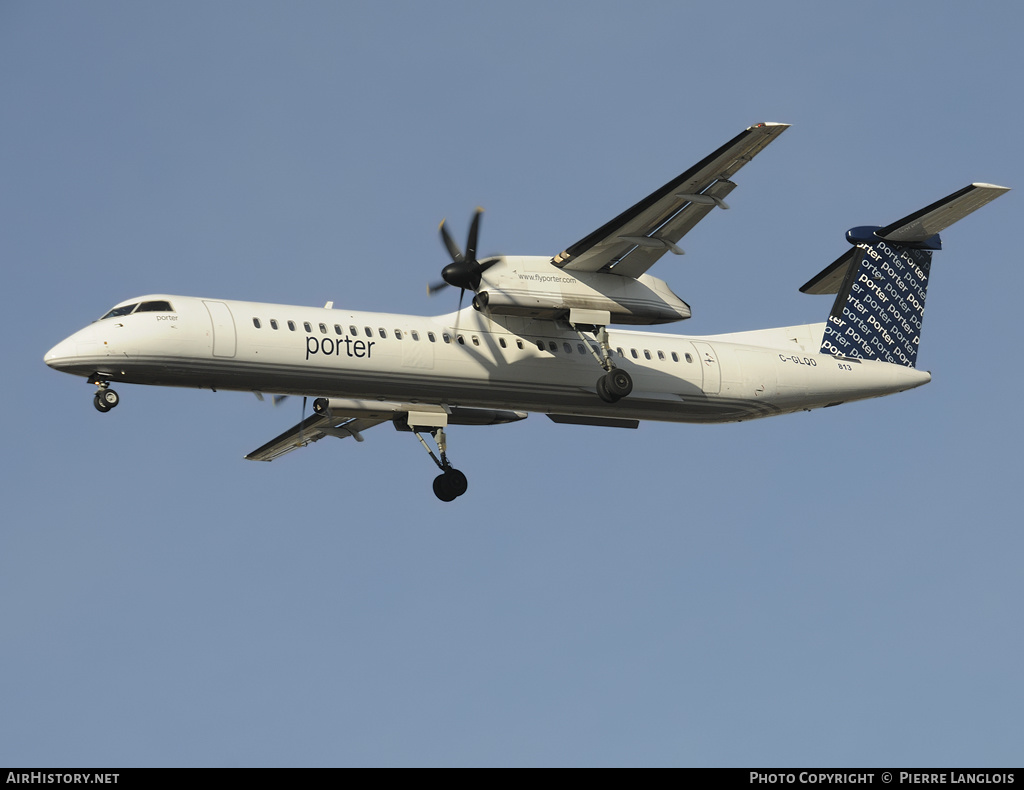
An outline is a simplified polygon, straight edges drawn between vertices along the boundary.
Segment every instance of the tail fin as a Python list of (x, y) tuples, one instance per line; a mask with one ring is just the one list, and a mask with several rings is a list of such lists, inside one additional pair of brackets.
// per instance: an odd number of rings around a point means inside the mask
[(847, 232), (847, 239), (854, 247), (800, 288), (803, 293), (837, 294), (822, 340), (821, 352), (838, 356), (877, 360), (915, 367), (932, 254), (941, 248), (939, 232), (1007, 191), (1005, 187), (975, 183), (885, 227), (868, 226), (854, 228)]

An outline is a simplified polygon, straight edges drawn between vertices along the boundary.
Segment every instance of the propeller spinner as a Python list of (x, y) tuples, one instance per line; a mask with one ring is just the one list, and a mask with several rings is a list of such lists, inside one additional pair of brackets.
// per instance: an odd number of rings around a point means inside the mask
[(478, 207), (475, 212), (471, 224), (467, 241), (465, 255), (448, 232), (443, 219), (439, 226), (440, 236), (453, 261), (444, 267), (441, 274), (443, 280), (428, 285), (428, 293), (432, 295), (450, 285), (460, 289), (459, 309), (466, 289), (475, 292), (480, 287), (482, 273), (498, 262), (499, 258), (486, 259), (482, 263), (476, 259), (477, 241), (483, 209)]

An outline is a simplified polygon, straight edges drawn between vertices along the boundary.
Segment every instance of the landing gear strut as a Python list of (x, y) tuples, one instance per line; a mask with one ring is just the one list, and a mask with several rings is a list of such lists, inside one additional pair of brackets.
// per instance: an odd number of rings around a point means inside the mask
[(94, 405), (96, 409), (102, 413), (106, 413), (119, 404), (120, 400), (118, 393), (109, 387), (109, 383), (104, 381), (97, 381), (98, 389), (94, 396)]
[(468, 479), (463, 473), (452, 466), (446, 455), (446, 439), (443, 427), (439, 427), (432, 434), (438, 448), (438, 454), (434, 453), (422, 436), (420, 431), (413, 428), (413, 432), (441, 471), (439, 475), (433, 480), (433, 490), (436, 496), (442, 501), (449, 502), (466, 493), (468, 486)]
[(599, 352), (592, 347), (585, 336), (583, 327), (573, 323), (572, 327), (592, 352), (606, 373), (597, 380), (596, 387), (598, 396), (607, 403), (615, 403), (630, 394), (633, 388), (633, 383), (629, 373), (615, 366), (612, 357), (607, 332), (604, 326), (591, 326), (589, 329), (599, 344)]

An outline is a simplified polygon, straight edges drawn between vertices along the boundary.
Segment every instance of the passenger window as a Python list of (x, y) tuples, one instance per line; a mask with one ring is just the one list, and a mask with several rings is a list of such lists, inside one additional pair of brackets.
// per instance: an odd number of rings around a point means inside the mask
[(461, 345), (465, 345), (465, 341), (463, 336), (458, 334), (457, 338), (457, 342)]
[(643, 353), (646, 360), (651, 360), (651, 356), (650, 351), (645, 349)]
[(396, 329), (394, 332), (396, 340), (401, 340), (402, 338), (402, 334), (401, 330)]
[(327, 334), (328, 331), (326, 325), (323, 323), (319, 323), (319, 328), (322, 334)]
[(419, 340), (419, 336), (417, 331), (415, 330), (411, 330), (410, 333), (411, 337), (413, 341), (417, 341)]
[(563, 348), (565, 352), (565, 353), (570, 354), (572, 353), (572, 347), (570, 343), (568, 342), (563, 342)]
[(659, 350), (657, 353), (658, 355), (658, 359), (662, 361), (666, 360), (665, 359), (665, 356), (663, 351)]
[(549, 348), (551, 352), (556, 352), (557, 350), (557, 344), (553, 341), (549, 341)]
[(583, 344), (581, 343), (579, 344), (578, 345), (578, 351), (581, 355), (585, 355), (586, 351)]
[(690, 353), (685, 353), (685, 358), (687, 363), (692, 363), (693, 359)]
[(516, 339), (517, 348), (521, 350), (524, 348), (523, 343), (521, 339)]
[(619, 356), (624, 358), (625, 354), (623, 348), (619, 347), (616, 350)]
[(671, 352), (671, 357), (673, 362), (678, 362), (679, 360), (677, 352), (672, 351), (674, 352)]
[(383, 328), (379, 328), (379, 334), (381, 338), (387, 338), (386, 330)]
[(368, 327), (364, 327), (364, 332), (366, 337), (372, 337), (373, 335), (371, 328), (367, 326)]
[(474, 346), (479, 346), (479, 338), (476, 336), (472, 336), (472, 342)]
[(276, 319), (272, 319), (271, 318), (270, 323), (272, 329), (276, 330), (280, 327), (278, 327), (278, 323)]
[(502, 348), (506, 348), (506, 342), (504, 338), (499, 338), (499, 343), (501, 347)]
[(312, 329), (311, 330), (311, 325), (308, 321), (303, 323), (304, 328), (307, 333), (311, 333)]
[(432, 343), (437, 341), (433, 332), (428, 332), (428, 341)]
[(289, 320), (287, 323), (288, 327), (290, 331), (294, 331), (296, 330), (296, 326), (294, 322), (295, 321)]
[(451, 338), (449, 334), (444, 332), (442, 336), (444, 343), (449, 344), (451, 343)]
[(252, 320), (254, 325), (257, 329), (261, 328), (261, 324), (260, 320), (256, 317), (252, 317), (254, 318)]
[(335, 323), (334, 327), (336, 335), (342, 335), (343, 331), (340, 325), (336, 324)]
[(631, 349), (630, 351), (633, 358), (636, 359), (638, 358), (638, 354), (636, 350), (637, 349)]
[(353, 336), (357, 336), (358, 335), (358, 331), (356, 326), (352, 325), (350, 325), (349, 330), (349, 334)]

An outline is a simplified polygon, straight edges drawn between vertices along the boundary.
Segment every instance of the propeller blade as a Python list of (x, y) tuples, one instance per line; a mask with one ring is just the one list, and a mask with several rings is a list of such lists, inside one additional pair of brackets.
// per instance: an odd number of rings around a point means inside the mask
[(433, 296), (435, 294), (439, 291), (449, 286), (449, 283), (443, 280), (432, 283), (429, 283), (427, 287), (427, 292), (429, 296)]
[(476, 255), (479, 226), (483, 210), (481, 207), (477, 207), (471, 225), (467, 242), (466, 260), (476, 262)]
[(445, 226), (445, 220), (441, 221), (439, 228), (442, 240), (451, 257), (454, 262), (458, 262), (464, 259), (461, 251), (456, 243), (449, 234)]
[(460, 295), (458, 307), (456, 314), (455, 323), (453, 328), (453, 332), (457, 341), (459, 329), (459, 323), (461, 316), (462, 305), (465, 289), (460, 289)]
[[(272, 402), (274, 406), (278, 406), (278, 405), (289, 397), (288, 395), (272, 395)], [(264, 393), (260, 391), (254, 391), (254, 394), (261, 403), (265, 401)]]
[(481, 274), (494, 265), (501, 261), (501, 256), (496, 256), (477, 263), (479, 267), (478, 272)]

